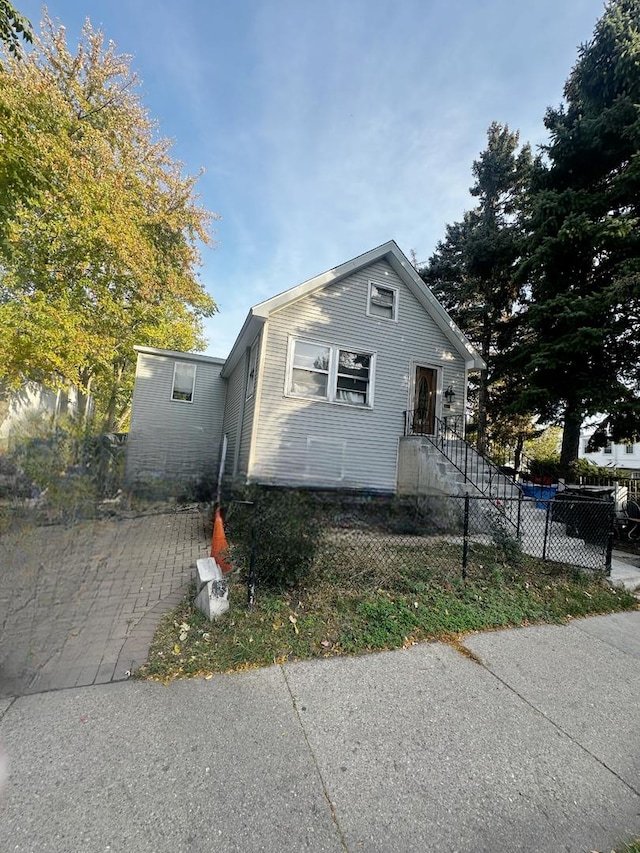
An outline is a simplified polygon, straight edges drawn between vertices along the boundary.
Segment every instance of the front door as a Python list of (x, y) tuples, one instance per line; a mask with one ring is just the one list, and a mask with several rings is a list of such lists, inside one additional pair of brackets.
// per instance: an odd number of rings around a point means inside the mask
[(437, 385), (437, 370), (430, 367), (416, 366), (414, 399), (412, 425), (412, 433), (433, 435), (435, 431), (435, 420)]

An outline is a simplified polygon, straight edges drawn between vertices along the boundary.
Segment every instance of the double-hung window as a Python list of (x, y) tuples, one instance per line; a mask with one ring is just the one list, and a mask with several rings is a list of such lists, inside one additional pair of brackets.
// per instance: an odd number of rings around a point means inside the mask
[(287, 393), (291, 396), (307, 398), (364, 407), (371, 407), (373, 403), (373, 385), (375, 354), (368, 352), (362, 352), (344, 348), (339, 346), (304, 340), (292, 340), (291, 344), (287, 385)]
[(397, 320), (398, 303), (398, 290), (393, 287), (380, 285), (370, 280), (369, 287), (367, 313), (368, 315), (395, 321)]
[(172, 387), (172, 400), (183, 402), (193, 402), (196, 371), (196, 365), (182, 362), (175, 362)]

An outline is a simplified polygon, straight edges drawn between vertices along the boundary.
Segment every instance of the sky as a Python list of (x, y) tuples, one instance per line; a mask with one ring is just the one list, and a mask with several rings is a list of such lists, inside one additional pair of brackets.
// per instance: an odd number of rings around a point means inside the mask
[[(473, 206), (471, 165), (486, 145), (486, 132), (493, 120), (507, 125), (535, 148), (547, 140), (543, 119), (547, 107), (561, 104), (564, 83), (576, 60), (578, 46), (590, 39), (605, 6), (601, 0), (269, 0), (53, 0), (46, 5), (51, 18), (66, 27), (69, 46), (76, 46), (86, 17), (125, 53), (140, 78), (139, 96), (189, 175), (203, 171), (197, 185), (201, 205), (221, 217), (215, 222), (212, 247), (204, 249), (199, 278), (220, 309), (205, 325), (209, 355), (226, 357), (251, 306), (394, 238), (408, 257), (413, 250), (419, 263), (428, 260), (448, 225)], [(15, 0), (15, 6), (40, 30), (41, 3)]]

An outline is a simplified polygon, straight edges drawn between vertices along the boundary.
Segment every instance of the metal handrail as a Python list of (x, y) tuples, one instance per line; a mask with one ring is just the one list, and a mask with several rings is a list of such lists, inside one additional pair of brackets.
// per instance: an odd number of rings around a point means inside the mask
[(431, 432), (415, 430), (415, 425), (425, 422), (415, 410), (408, 410), (404, 412), (405, 426), (405, 435), (421, 435), (440, 451), (464, 478), (465, 482), (482, 495), (491, 497), (507, 519), (517, 528), (516, 523), (512, 520), (507, 512), (508, 503), (513, 499), (513, 486), (521, 492), (518, 482), (502, 471), (500, 467), (471, 446), (456, 428), (458, 420), (451, 417), (441, 419), (433, 416), (430, 420)]

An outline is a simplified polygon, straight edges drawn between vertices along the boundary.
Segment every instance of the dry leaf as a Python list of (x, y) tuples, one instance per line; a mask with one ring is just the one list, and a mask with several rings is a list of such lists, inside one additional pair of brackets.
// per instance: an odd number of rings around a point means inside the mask
[(294, 628), (296, 634), (299, 634), (299, 630), (297, 624), (297, 616), (296, 618), (293, 614), (289, 614), (289, 621), (293, 624)]

